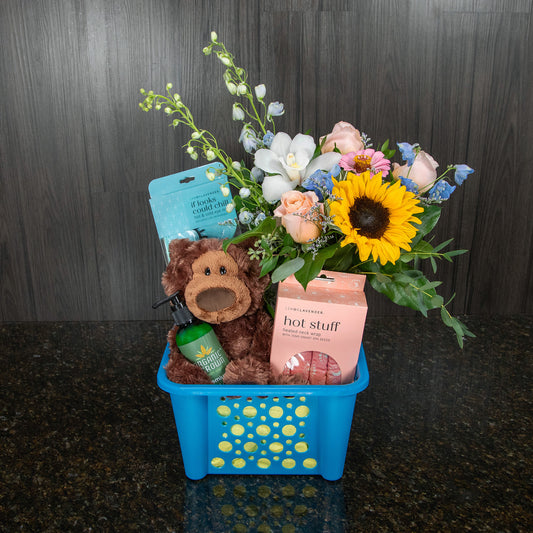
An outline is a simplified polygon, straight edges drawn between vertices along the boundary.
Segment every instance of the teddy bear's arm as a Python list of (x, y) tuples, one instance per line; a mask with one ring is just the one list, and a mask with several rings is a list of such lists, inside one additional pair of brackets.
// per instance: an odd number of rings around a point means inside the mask
[(250, 353), (262, 361), (269, 361), (273, 328), (273, 324), (270, 315), (262, 310), (257, 311), (257, 321), (254, 335), (253, 335), (250, 347)]
[(169, 362), (165, 368), (168, 379), (176, 383), (187, 384), (209, 384), (213, 382), (205, 371), (196, 365), (187, 360), (179, 350), (175, 340), (179, 327), (175, 326), (168, 332), (168, 340), (170, 351)]

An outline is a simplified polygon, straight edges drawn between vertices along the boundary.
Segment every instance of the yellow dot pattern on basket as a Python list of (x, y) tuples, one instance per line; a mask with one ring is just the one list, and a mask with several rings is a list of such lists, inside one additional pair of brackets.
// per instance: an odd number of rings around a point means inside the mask
[(234, 460), (233, 458), (232, 464), (235, 468), (239, 468), (239, 469), (244, 467), (246, 463), (244, 459), (240, 458), (235, 458)]
[(280, 453), (283, 449), (283, 444), (279, 442), (274, 442), (269, 445), (270, 452), (271, 451), (274, 453)]
[(296, 416), (301, 418), (306, 417), (309, 415), (309, 409), (307, 406), (303, 405), (297, 407), (295, 411)]
[[(209, 402), (213, 406), (214, 426), (210, 425), (209, 434), (210, 463), (212, 470), (222, 473), (281, 473), (291, 471), (295, 473), (316, 473), (318, 450), (315, 442), (319, 429), (314, 419), (318, 410), (317, 400), (310, 396), (261, 396), (253, 397), (229, 396), (227, 397), (210, 397)], [(214, 435), (215, 441), (210, 443)]]
[(245, 429), (242, 425), (238, 424), (234, 424), (231, 428), (231, 433), (238, 436), (243, 434), (245, 430)]
[(303, 466), (306, 468), (312, 469), (316, 467), (317, 463), (317, 461), (313, 458), (308, 458), (303, 461)]
[(228, 452), (232, 450), (233, 446), (231, 442), (225, 441), (221, 441), (218, 446), (220, 450), (224, 452)]
[(258, 447), (257, 443), (253, 442), (248, 442), (244, 444), (244, 448), (248, 453), (252, 453), (257, 451)]
[(230, 415), (231, 411), (229, 407), (225, 405), (222, 405), (217, 408), (217, 412), (220, 416), (224, 417), (228, 417)]
[(296, 432), (296, 427), (290, 424), (283, 426), (282, 433), (286, 436), (293, 436)]
[(307, 452), (309, 448), (308, 444), (305, 442), (297, 442), (294, 447), (297, 452), (302, 453)]
[(220, 468), (224, 466), (225, 462), (222, 458), (216, 457), (215, 457), (211, 460), (211, 464), (216, 468)]
[(257, 426), (257, 430), (256, 430), (259, 435), (265, 436), (269, 434), (271, 430), (269, 426), (265, 424), (264, 424)]
[(295, 460), (291, 458), (287, 458), (282, 461), (282, 464), (285, 468), (290, 469), (294, 468), (296, 465), (296, 464)]
[(257, 464), (260, 468), (265, 469), (269, 468), (271, 464), (271, 462), (269, 459), (265, 458), (260, 458), (257, 462)]
[(247, 406), (243, 409), (243, 413), (245, 417), (252, 418), (256, 416), (257, 414), (257, 410), (255, 407), (251, 406)]
[(283, 410), (281, 407), (277, 406), (272, 406), (269, 411), (269, 415), (273, 418), (281, 418), (283, 415)]

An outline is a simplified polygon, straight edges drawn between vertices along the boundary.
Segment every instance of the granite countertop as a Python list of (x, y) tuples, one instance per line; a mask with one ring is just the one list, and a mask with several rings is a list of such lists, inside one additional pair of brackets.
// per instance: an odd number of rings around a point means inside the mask
[(274, 531), (388, 532), (425, 531), (527, 532), (533, 530), (532, 481), (532, 317), (467, 317), (463, 319), (478, 338), (467, 340), (464, 351), (457, 347), (453, 333), (434, 318), (368, 319), (364, 339), (370, 376), (370, 386), (358, 395), (343, 478), (333, 482), (314, 476), (210, 476), (195, 482), (185, 477), (169, 396), (156, 386), (156, 376), (169, 323), (157, 322), (0, 324), (1, 350), (0, 530), (5, 531), (97, 531), (215, 532)]

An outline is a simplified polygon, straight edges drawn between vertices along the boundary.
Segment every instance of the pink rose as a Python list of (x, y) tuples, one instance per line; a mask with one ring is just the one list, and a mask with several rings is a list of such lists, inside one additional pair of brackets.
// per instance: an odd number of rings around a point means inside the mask
[(320, 138), (320, 144), (326, 137), (326, 141), (321, 149), (321, 153), (332, 152), (336, 148), (343, 154), (351, 152), (356, 152), (364, 149), (364, 145), (361, 138), (360, 132), (352, 125), (346, 122), (340, 122), (336, 123), (331, 133)]
[(296, 243), (306, 243), (314, 240), (320, 235), (321, 231), (318, 219), (323, 212), (323, 205), (319, 203), (317, 195), (313, 191), (301, 192), (293, 190), (284, 193), (281, 197), (281, 205), (274, 210), (274, 216), (281, 218), (281, 223)]
[(433, 184), (437, 178), (437, 174), (436, 170), (439, 165), (430, 155), (423, 151), (419, 151), (411, 167), (406, 164), (401, 166), (397, 163), (393, 163), (393, 171), (392, 173), (395, 179), (399, 179), (401, 177), (408, 178), (418, 185), (418, 192), (421, 193), (426, 192)]

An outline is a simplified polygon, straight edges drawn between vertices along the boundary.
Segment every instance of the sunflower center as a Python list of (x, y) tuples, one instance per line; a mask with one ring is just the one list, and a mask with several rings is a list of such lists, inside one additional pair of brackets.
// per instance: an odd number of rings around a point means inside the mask
[(354, 170), (358, 173), (362, 173), (368, 170), (371, 170), (371, 158), (370, 156), (361, 154), (362, 155), (356, 155), (354, 158)]
[(378, 239), (382, 237), (388, 227), (390, 218), (388, 209), (379, 202), (364, 196), (355, 199), (353, 205), (350, 209), (349, 218), (352, 227), (356, 229), (359, 234), (368, 238), (373, 238)]

